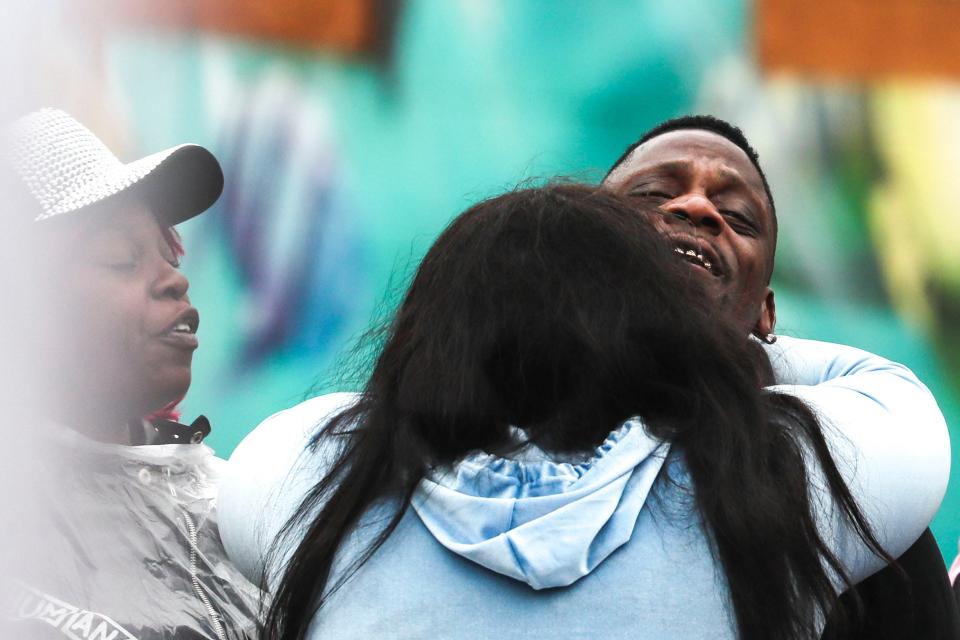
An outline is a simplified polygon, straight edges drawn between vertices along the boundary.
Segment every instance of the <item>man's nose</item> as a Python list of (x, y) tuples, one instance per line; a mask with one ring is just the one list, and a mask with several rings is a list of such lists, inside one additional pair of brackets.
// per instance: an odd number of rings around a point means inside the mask
[(700, 194), (685, 194), (662, 205), (661, 209), (670, 217), (683, 221), (688, 222), (694, 226), (702, 228), (714, 234), (719, 234), (724, 224), (724, 218), (708, 198)]

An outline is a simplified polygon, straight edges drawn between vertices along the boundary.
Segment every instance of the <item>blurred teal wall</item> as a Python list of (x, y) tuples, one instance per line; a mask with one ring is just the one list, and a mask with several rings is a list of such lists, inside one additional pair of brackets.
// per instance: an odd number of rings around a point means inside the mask
[[(203, 411), (215, 426), (209, 442), (224, 456), (262, 419), (315, 391), (355, 385), (338, 372), (352, 362), (346, 354), (367, 327), (388, 312), (412, 267), (446, 222), (472, 202), (531, 178), (561, 175), (594, 181), (643, 130), (663, 119), (691, 111), (711, 112), (740, 124), (758, 149), (770, 176), (781, 217), (781, 246), (775, 280), (782, 333), (850, 343), (907, 363), (934, 389), (952, 426), (960, 423), (954, 380), (945, 374), (932, 334), (898, 314), (890, 302), (871, 231), (868, 198), (875, 176), (863, 87), (818, 87), (799, 80), (762, 78), (753, 60), (748, 6), (736, 0), (658, 2), (654, 1), (412, 0), (402, 6), (390, 59), (378, 63), (209, 35), (135, 31), (114, 35), (106, 52), (115, 99), (130, 122), (139, 151), (148, 152), (188, 140), (208, 145), (222, 160), (227, 178), (225, 196), (213, 211), (183, 226), (188, 253), (184, 264), (202, 320), (193, 389), (183, 405), (187, 418)], [(953, 485), (933, 528), (946, 557), (953, 557), (960, 528), (960, 490)]]

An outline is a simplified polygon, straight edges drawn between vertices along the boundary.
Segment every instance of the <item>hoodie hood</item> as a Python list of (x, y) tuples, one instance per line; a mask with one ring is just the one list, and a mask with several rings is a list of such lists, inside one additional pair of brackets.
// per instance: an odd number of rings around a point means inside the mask
[(557, 461), (529, 444), (517, 459), (507, 459), (485, 454), (472, 455), (448, 471), (423, 480), (413, 498), (412, 506), (432, 535), (447, 549), (491, 570), (524, 582), (536, 590), (570, 585), (596, 568), (604, 559), (629, 540), (652, 485), (664, 463), (670, 445), (648, 435), (641, 421), (631, 419), (609, 435), (589, 459), (578, 464)]

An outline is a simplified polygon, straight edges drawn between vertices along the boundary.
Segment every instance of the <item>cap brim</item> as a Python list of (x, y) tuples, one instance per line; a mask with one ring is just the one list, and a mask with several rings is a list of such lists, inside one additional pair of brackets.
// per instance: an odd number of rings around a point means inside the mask
[[(199, 145), (188, 144), (179, 146), (126, 165), (135, 174), (139, 173), (138, 169), (148, 169), (144, 176), (124, 190), (142, 196), (160, 221), (169, 226), (176, 225), (205, 211), (216, 202), (223, 190), (224, 177), (219, 163), (210, 151)], [(146, 168), (154, 164), (152, 170)]]
[(130, 196), (144, 201), (162, 224), (172, 226), (198, 215), (215, 203), (223, 190), (223, 174), (216, 158), (206, 148), (192, 144), (185, 144), (159, 152), (127, 164), (118, 164), (102, 174), (100, 178), (83, 185), (48, 211), (37, 216), (36, 220), (59, 218), (65, 215), (73, 216), (82, 211), (97, 211)]

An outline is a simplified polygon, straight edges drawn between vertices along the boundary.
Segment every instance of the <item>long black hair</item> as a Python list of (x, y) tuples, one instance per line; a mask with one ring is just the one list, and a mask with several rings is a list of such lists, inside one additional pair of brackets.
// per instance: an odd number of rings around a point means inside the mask
[(367, 551), (353, 562), (347, 575), (370, 557), (398, 525), (421, 478), (476, 451), (503, 452), (514, 446), (510, 426), (522, 427), (531, 442), (553, 452), (584, 451), (596, 446), (627, 417), (641, 416), (648, 430), (681, 450), (693, 481), (696, 505), (727, 578), (741, 639), (813, 637), (818, 613), (828, 611), (836, 600), (830, 572), (845, 578), (844, 568), (822, 539), (812, 513), (806, 457), (811, 455), (822, 471), (840, 513), (878, 555), (885, 556), (836, 468), (813, 413), (792, 397), (763, 391), (762, 351), (729, 323), (709, 312), (709, 297), (636, 207), (593, 187), (560, 184), (511, 192), (479, 203), (455, 219), (426, 254), (389, 328), (369, 379), (357, 402), (318, 431), (311, 444), (337, 439), (342, 452), (279, 535), (303, 536), (283, 571), (266, 618), (266, 639), (304, 639), (311, 618), (346, 577), (333, 581), (330, 569), (339, 546), (371, 504), (382, 499), (398, 500), (399, 509)]

